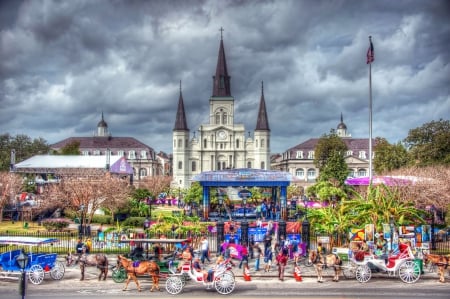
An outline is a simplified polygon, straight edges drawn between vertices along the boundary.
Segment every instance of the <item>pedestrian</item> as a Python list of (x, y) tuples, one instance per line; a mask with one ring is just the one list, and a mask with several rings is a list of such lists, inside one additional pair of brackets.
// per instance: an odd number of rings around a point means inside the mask
[(90, 238), (88, 238), (85, 243), (86, 253), (87, 254), (89, 254), (92, 248), (92, 242)]
[(81, 254), (79, 258), (79, 263), (81, 274), (80, 282), (81, 280), (82, 282), (85, 278), (85, 271), (87, 260), (87, 255), (86, 248), (87, 247), (83, 246)]
[(264, 263), (265, 261), (264, 270), (266, 272), (270, 272), (272, 264), (273, 256), (272, 247), (268, 247), (264, 253)]
[(255, 243), (254, 247), (253, 248), (255, 263), (255, 271), (259, 271), (260, 269), (260, 258), (263, 253), (258, 243)]
[(244, 246), (242, 246), (241, 255), (241, 260), (239, 264), (239, 269), (241, 269), (243, 264), (243, 263), (247, 263), (248, 265), (248, 253), (247, 244), (244, 244)]
[(283, 255), (283, 250), (279, 251), (277, 256), (276, 259), (276, 263), (278, 267), (278, 277), (280, 281), (284, 281), (284, 274), (287, 263), (287, 257), (284, 253)]
[(201, 261), (203, 265), (205, 261), (205, 258), (208, 262), (212, 262), (211, 261), (209, 258), (209, 246), (208, 239), (205, 237), (207, 236), (203, 236), (200, 243), (201, 255)]
[(271, 247), (272, 243), (272, 237), (269, 231), (267, 231), (264, 237), (264, 250), (265, 252), (268, 247)]
[(78, 241), (76, 245), (75, 252), (77, 256), (77, 258), (76, 262), (77, 264), (83, 252), (84, 243), (83, 243), (81, 238), (79, 239), (78, 240)]

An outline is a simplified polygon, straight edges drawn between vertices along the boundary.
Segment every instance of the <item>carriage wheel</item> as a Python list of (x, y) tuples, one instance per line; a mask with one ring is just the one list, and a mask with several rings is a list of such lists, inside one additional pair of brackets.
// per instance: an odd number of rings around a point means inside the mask
[(235, 285), (235, 280), (233, 275), (229, 273), (229, 271), (223, 272), (225, 273), (219, 274), (216, 278), (215, 276), (214, 285), (215, 287), (217, 292), (221, 294), (229, 294), (234, 291)]
[(304, 265), (307, 267), (312, 267), (313, 265), (312, 261), (310, 261), (310, 260), (307, 256), (304, 260)]
[(404, 261), (399, 267), (399, 276), (402, 281), (406, 283), (413, 283), (417, 281), (420, 277), (421, 273), (419, 265), (418, 265), (413, 261)]
[(356, 269), (356, 278), (359, 282), (364, 283), (370, 280), (371, 276), (371, 270), (369, 266), (367, 265), (359, 265)]
[(42, 267), (38, 264), (35, 264), (30, 267), (28, 271), (28, 277), (31, 283), (36, 284), (36, 285), (41, 284), (44, 278), (44, 271)]
[(170, 276), (166, 281), (166, 290), (168, 293), (173, 295), (178, 294), (182, 291), (183, 287), (183, 283), (181, 278), (177, 276)]
[(65, 272), (65, 268), (63, 263), (59, 261), (57, 263), (56, 261), (50, 272), (50, 275), (52, 279), (57, 280), (61, 280), (64, 276)]
[(127, 277), (127, 275), (125, 269), (121, 267), (120, 268), (114, 267), (112, 270), (112, 274), (111, 276), (114, 282), (119, 283), (120, 283), (124, 282)]
[(354, 279), (356, 276), (356, 265), (351, 262), (347, 262), (346, 265), (342, 266), (342, 272), (345, 278), (348, 279)]

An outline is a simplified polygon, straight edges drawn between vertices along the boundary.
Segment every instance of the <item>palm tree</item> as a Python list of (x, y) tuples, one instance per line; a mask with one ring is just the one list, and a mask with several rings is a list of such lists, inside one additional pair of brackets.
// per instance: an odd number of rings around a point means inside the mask
[(391, 218), (393, 219), (396, 225), (403, 225), (425, 223), (424, 219), (426, 212), (415, 207), (412, 200), (406, 201), (400, 197), (401, 193), (395, 187), (393, 188), (383, 184), (376, 186), (369, 186), (365, 197), (358, 193), (354, 193), (354, 199), (350, 200), (346, 206), (348, 213), (352, 213), (357, 216), (355, 220), (357, 225), (361, 225), (369, 223), (374, 224), (377, 231), (382, 231), (382, 225), (389, 223)]

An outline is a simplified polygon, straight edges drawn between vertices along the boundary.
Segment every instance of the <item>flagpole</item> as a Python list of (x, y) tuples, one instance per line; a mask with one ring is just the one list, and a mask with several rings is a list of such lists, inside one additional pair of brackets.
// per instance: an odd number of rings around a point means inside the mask
[[(372, 182), (372, 81), (371, 70), (371, 66), (373, 59), (369, 62), (369, 183), (371, 186)], [(370, 47), (371, 51), (371, 55), (374, 55), (372, 43), (371, 36), (369, 36)]]

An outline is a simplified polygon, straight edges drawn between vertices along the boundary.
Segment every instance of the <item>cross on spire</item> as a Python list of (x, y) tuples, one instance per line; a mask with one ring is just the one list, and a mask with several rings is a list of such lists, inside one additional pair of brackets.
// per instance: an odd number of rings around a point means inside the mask
[(223, 40), (223, 32), (224, 30), (222, 26), (219, 30), (221, 33), (221, 40)]

